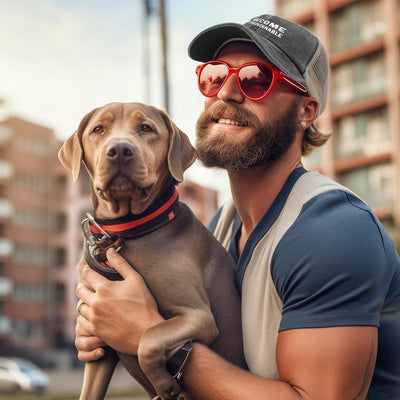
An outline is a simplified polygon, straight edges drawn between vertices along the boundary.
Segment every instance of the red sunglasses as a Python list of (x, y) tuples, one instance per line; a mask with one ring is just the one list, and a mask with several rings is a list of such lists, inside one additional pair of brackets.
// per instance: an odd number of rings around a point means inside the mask
[(250, 100), (255, 101), (260, 101), (267, 97), (274, 87), (277, 81), (281, 79), (293, 87), (300, 92), (304, 94), (308, 93), (307, 88), (286, 75), (281, 71), (269, 65), (253, 62), (244, 64), (234, 69), (225, 62), (221, 60), (214, 60), (201, 65), (196, 68), (196, 73), (198, 77), (198, 86), (200, 91), (204, 96), (209, 97), (216, 96), (225, 83), (233, 73), (235, 74), (238, 87), (243, 95)]

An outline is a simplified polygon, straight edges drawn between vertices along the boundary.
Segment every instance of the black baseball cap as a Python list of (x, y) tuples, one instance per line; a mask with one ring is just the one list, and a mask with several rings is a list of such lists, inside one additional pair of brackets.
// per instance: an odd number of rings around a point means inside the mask
[(216, 59), (222, 48), (230, 42), (241, 41), (246, 41), (254, 43), (269, 61), (284, 73), (307, 88), (309, 95), (316, 98), (319, 102), (318, 115), (322, 113), (326, 106), (329, 80), (329, 62), (326, 50), (319, 38), (302, 26), (281, 17), (274, 15), (265, 14), (254, 18), (244, 24), (234, 23), (225, 23), (213, 26), (203, 31), (194, 38), (188, 48), (189, 55), (192, 59), (203, 62), (207, 62)]

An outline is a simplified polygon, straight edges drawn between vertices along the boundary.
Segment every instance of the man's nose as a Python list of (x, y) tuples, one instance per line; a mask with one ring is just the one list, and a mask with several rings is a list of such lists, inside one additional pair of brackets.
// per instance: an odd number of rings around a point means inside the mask
[(242, 93), (239, 87), (237, 82), (236, 75), (232, 74), (226, 81), (221, 88), (218, 93), (217, 97), (221, 100), (226, 102), (233, 101), (238, 103), (242, 103), (243, 102), (245, 98)]

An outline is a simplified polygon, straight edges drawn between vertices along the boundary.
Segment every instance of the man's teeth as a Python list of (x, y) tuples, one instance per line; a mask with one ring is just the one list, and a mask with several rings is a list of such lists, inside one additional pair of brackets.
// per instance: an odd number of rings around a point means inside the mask
[(223, 124), (227, 124), (239, 126), (241, 124), (237, 121), (235, 121), (230, 119), (226, 119), (220, 118), (222, 119), (218, 119), (217, 122)]

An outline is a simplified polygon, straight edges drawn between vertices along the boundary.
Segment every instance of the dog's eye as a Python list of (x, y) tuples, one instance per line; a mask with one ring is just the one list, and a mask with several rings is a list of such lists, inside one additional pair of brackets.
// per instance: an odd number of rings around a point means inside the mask
[(154, 130), (151, 126), (146, 124), (142, 124), (140, 127), (140, 133), (143, 134), (150, 133), (154, 132)]
[(103, 126), (99, 125), (100, 126), (96, 126), (93, 130), (93, 133), (99, 134), (103, 134), (104, 133), (104, 129)]

